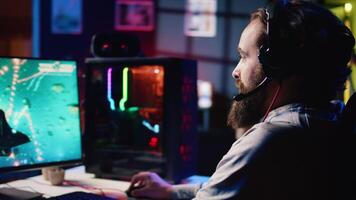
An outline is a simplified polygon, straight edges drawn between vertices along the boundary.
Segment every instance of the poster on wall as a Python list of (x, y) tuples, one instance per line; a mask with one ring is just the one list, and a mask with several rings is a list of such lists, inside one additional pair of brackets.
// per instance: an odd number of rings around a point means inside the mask
[(184, 25), (184, 29), (185, 35), (189, 36), (198, 37), (214, 37), (216, 34), (216, 21), (217, 0), (186, 0), (186, 9)]
[(82, 32), (82, 0), (52, 0), (51, 13), (51, 30), (53, 34), (81, 34)]
[(149, 0), (144, 1), (126, 0), (117, 0), (115, 4), (115, 30), (122, 31), (152, 31), (154, 28), (154, 8), (153, 1)]

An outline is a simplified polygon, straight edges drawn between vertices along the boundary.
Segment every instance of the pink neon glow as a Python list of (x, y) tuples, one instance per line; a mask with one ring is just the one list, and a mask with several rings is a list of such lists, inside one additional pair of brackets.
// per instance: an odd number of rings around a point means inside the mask
[(115, 110), (115, 105), (114, 100), (113, 100), (111, 95), (112, 95), (111, 93), (112, 89), (111, 91), (112, 87), (112, 68), (109, 68), (107, 72), (107, 98), (110, 104), (110, 106), (111, 110)]

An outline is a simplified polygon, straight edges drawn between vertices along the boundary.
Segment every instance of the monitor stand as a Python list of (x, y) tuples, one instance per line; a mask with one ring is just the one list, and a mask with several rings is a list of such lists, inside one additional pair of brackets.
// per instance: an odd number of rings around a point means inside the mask
[(42, 197), (43, 195), (39, 193), (35, 192), (26, 191), (13, 188), (0, 188), (0, 199), (3, 200), (38, 200), (43, 199)]

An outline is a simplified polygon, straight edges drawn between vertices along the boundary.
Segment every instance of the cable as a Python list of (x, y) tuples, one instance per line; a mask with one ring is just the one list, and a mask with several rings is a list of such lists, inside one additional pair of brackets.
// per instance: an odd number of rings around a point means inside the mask
[(271, 110), (271, 109), (273, 106), (277, 98), (277, 97), (279, 94), (282, 82), (280, 81), (279, 80), (279, 84), (276, 92), (275, 95), (274, 95), (272, 100), (264, 116), (263, 121), (264, 122), (268, 115)]

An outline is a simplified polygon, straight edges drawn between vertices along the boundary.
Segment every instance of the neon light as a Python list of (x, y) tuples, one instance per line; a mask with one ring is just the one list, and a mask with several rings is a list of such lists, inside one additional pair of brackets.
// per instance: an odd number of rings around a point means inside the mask
[(126, 66), (123, 70), (123, 87), (122, 92), (123, 90), (122, 98), (119, 103), (120, 110), (123, 111), (125, 110), (125, 104), (128, 98), (128, 69)]
[(139, 109), (139, 107), (131, 107), (126, 110), (129, 112), (137, 112)]
[(156, 137), (152, 137), (149, 142), (149, 146), (153, 148), (156, 148), (158, 144), (158, 138)]
[(160, 128), (158, 124), (156, 124), (152, 126), (148, 121), (144, 120), (143, 119), (142, 125), (143, 125), (150, 130), (157, 134), (159, 133)]
[(112, 92), (111, 94), (112, 88), (112, 68), (109, 68), (107, 72), (107, 98), (110, 104), (110, 106), (111, 110), (115, 110), (115, 103), (113, 99), (112, 98)]

